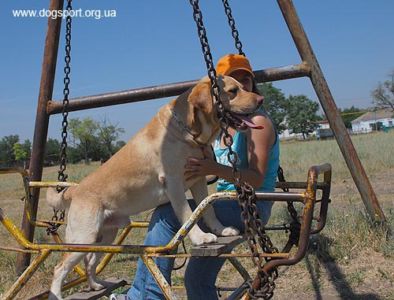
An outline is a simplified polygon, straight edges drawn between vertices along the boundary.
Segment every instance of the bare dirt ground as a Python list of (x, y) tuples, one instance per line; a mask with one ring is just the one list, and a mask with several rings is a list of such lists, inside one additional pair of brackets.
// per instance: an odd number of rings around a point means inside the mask
[[(326, 300), (337, 299), (394, 299), (394, 259), (368, 248), (365, 244), (367, 250), (353, 251), (345, 259), (337, 261), (330, 260), (330, 257), (321, 258), (318, 251), (312, 246), (308, 254), (299, 265), (280, 269), (275, 295), (273, 299), (293, 299), (297, 300), (306, 299)], [(350, 178), (341, 182), (336, 182), (332, 187), (331, 196), (332, 202), (330, 207), (340, 209), (350, 210), (359, 209), (361, 212), (364, 208), (353, 180)], [(370, 177), (371, 182), (378, 197), (381, 206), (392, 211), (394, 210), (394, 175), (394, 169), (383, 171)], [(323, 229), (322, 236), (326, 234)]]

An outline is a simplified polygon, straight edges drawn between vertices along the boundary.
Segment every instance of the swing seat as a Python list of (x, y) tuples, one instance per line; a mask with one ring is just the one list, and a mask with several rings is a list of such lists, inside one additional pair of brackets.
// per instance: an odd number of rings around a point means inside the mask
[(130, 284), (127, 280), (123, 279), (109, 278), (110, 279), (105, 279), (105, 281), (110, 284), (104, 289), (96, 291), (84, 291), (75, 293), (63, 299), (68, 300), (89, 300), (100, 299), (101, 297), (108, 296), (116, 289), (127, 285)]

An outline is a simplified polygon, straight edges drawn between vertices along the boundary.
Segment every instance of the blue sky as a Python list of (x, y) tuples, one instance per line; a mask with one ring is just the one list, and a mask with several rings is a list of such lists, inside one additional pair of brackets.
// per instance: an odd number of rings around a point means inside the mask
[[(109, 1), (74, 1), (74, 9), (95, 10), (116, 10), (116, 18), (73, 18), (71, 97), (83, 96), (200, 78), (206, 74), (205, 66), (189, 1), (185, 0), (160, 1), (156, 0), (135, 1), (113, 0)], [(394, 20), (394, 0), (332, 0), (328, 1), (304, 0), (293, 0), (299, 16), (338, 106), (342, 108), (353, 106), (371, 107), (371, 92), (379, 81), (384, 81), (394, 66), (394, 40), (393, 36)], [(17, 18), (12, 16), (12, 9), (44, 9), (48, 7), (49, 0), (3, 0), (0, 4), (0, 34), (2, 41), (0, 52), (0, 137), (11, 134), (17, 134), (23, 139), (32, 139), (47, 22), (46, 18)], [(276, 2), (272, 0), (230, 0), (236, 22), (245, 51), (255, 69), (260, 69), (300, 63), (300, 59)], [(168, 99), (163, 99), (71, 113), (70, 118), (89, 116), (97, 120), (105, 119), (124, 128), (126, 133), (121, 137), (126, 140), (145, 124)], [(201, 7), (214, 60), (226, 53), (235, 52), (234, 45), (220, 0), (201, 0)], [(318, 101), (309, 79), (303, 78), (273, 83), (287, 95), (304, 94)], [(61, 99), (62, 91), (64, 44), (64, 30), (62, 33), (54, 95), (54, 99)], [(50, 120), (49, 137), (60, 138), (60, 116), (53, 116)]]

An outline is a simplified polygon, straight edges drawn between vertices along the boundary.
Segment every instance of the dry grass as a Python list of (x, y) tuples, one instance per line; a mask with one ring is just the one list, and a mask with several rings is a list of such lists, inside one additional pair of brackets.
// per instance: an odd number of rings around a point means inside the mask
[[(394, 241), (386, 241), (384, 233), (381, 229), (371, 226), (363, 205), (335, 141), (324, 141), (292, 142), (281, 143), (281, 164), (284, 168), (287, 180), (301, 181), (305, 180), (308, 166), (328, 162), (333, 165), (333, 177), (332, 198), (327, 226), (320, 235), (313, 237), (308, 255), (299, 265), (288, 268), (281, 268), (274, 299), (288, 299), (289, 295), (294, 299), (394, 299)], [(394, 132), (353, 136), (352, 138), (364, 166), (370, 178), (387, 217), (392, 225), (394, 221), (394, 211), (392, 178), (394, 177)], [(23, 193), (20, 178), (16, 175), (1, 175), (0, 180), (0, 205), (16, 223), (20, 223), (23, 202), (19, 200)], [(56, 254), (49, 258), (19, 295), (17, 299), (25, 299), (29, 296), (48, 289), (53, 269), (60, 256)], [(119, 277), (132, 278), (137, 260), (129, 255), (118, 255), (104, 272), (103, 277)], [(7, 290), (16, 278), (14, 267), (15, 253), (0, 251), (0, 295)], [(78, 181), (97, 167), (98, 163), (89, 166), (79, 165), (68, 166), (69, 181)], [(217, 284), (235, 286), (242, 280), (235, 273), (230, 265), (225, 265)], [(270, 222), (282, 222), (286, 217), (286, 206), (276, 205)], [(12, 246), (16, 244), (0, 225), (0, 245)], [(135, 244), (142, 241), (144, 232), (139, 229), (126, 242)], [(45, 201), (40, 201), (39, 217), (50, 218), (51, 212), (45, 205)], [(44, 179), (56, 179), (57, 167), (45, 168)], [(173, 272), (173, 284), (183, 284), (183, 270)], [(48, 241), (46, 234), (42, 229), (37, 229), (35, 239), (39, 241)], [(272, 238), (277, 245), (283, 243), (284, 237), (273, 233)], [(253, 269), (249, 260), (242, 261)], [(138, 217), (145, 218), (146, 214)]]
[[(345, 161), (335, 140), (331, 140), (319, 141), (315, 140), (313, 141), (295, 141), (285, 142), (281, 144), (281, 163), (285, 169), (288, 180), (304, 180), (307, 167), (328, 162), (332, 164), (333, 170), (333, 179), (334, 183), (350, 179), (350, 173), (345, 163)], [(386, 133), (373, 133), (369, 134), (352, 136), (352, 141), (355, 147), (359, 157), (368, 175), (379, 173), (388, 169), (394, 168), (394, 129)]]

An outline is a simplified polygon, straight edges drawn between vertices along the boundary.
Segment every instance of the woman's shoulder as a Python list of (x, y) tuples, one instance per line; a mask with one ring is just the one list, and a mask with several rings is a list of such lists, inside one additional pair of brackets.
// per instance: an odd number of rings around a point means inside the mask
[(261, 126), (264, 128), (260, 130), (249, 130), (248, 139), (253, 140), (259, 144), (261, 143), (266, 144), (273, 145), (277, 139), (276, 134), (276, 130), (274, 125), (271, 119), (268, 114), (264, 111), (259, 110), (259, 111), (254, 114), (251, 119), (256, 125)]
[(270, 117), (265, 111), (261, 110), (259, 110), (251, 117), (252, 121), (257, 125), (263, 126), (265, 128), (274, 130), (274, 126), (272, 121)]

